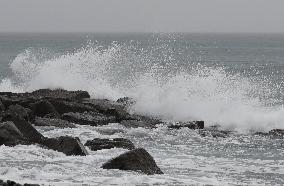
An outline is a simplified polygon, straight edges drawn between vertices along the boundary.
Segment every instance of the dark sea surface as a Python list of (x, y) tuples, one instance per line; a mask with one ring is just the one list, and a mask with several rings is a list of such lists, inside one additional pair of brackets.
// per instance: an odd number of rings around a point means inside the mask
[(160, 118), (168, 122), (204, 120), (206, 126), (219, 124), (223, 129), (236, 131), (228, 138), (201, 137), (197, 131), (186, 130), (169, 130), (163, 125), (154, 130), (142, 129), (127, 129), (117, 124), (99, 127), (79, 126), (75, 129), (56, 129), (41, 127), (36, 128), (46, 136), (60, 136), (66, 134), (80, 137), (84, 141), (97, 137), (111, 137), (98, 132), (102, 130), (106, 131), (118, 128), (125, 132), (110, 136), (129, 138), (137, 147), (143, 147), (149, 151), (165, 174), (163, 175), (148, 176), (137, 173), (114, 170), (105, 170), (98, 168), (107, 160), (125, 151), (121, 149), (115, 149), (92, 152), (86, 157), (68, 157), (61, 153), (33, 146), (0, 147), (0, 178), (32, 183), (37, 182), (50, 185), (191, 185), (284, 185), (284, 140), (252, 135), (256, 131), (268, 131), (275, 128), (284, 128), (284, 74), (284, 34), (196, 34), (117, 33), (0, 33), (0, 91), (26, 92), (42, 88), (62, 88), (70, 90), (86, 90), (95, 98), (105, 98), (113, 100), (126, 96), (133, 97), (136, 101), (130, 111)]

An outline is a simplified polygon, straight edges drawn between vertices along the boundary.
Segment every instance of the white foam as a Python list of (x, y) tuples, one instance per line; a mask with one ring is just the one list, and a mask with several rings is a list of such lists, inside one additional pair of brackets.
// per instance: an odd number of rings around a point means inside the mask
[(62, 153), (51, 150), (45, 149), (35, 145), (28, 146), (18, 145), (14, 147), (0, 146), (0, 173), (1, 179), (9, 179), (14, 180), (20, 183), (39, 183), (45, 185), (144, 185), (244, 185), (261, 185), (265, 184), (272, 185), (276, 185), (283, 182), (283, 154), (282, 141), (273, 139), (249, 136), (232, 136), (225, 139), (211, 138), (204, 138), (197, 134), (197, 132), (189, 129), (179, 130), (169, 130), (163, 126), (156, 129), (135, 129), (119, 128), (124, 130), (124, 133), (106, 136), (97, 133), (97, 129), (108, 129), (111, 127), (119, 127), (116, 125), (110, 125), (97, 127), (81, 126), (71, 129), (46, 130), (46, 127), (40, 127), (36, 128), (45, 136), (50, 137), (55, 137), (64, 134), (80, 137), (83, 142), (97, 137), (101, 138), (122, 137), (131, 140), (135, 146), (145, 148), (153, 157), (158, 165), (165, 174), (161, 175), (146, 175), (131, 171), (107, 170), (100, 168), (102, 164), (128, 150), (118, 148), (95, 151), (87, 151), (91, 154), (87, 156), (67, 156)]
[[(16, 57), (11, 65), (14, 76), (10, 79), (4, 79), (0, 84), (0, 91), (11, 91), (15, 92), (30, 91), (42, 88), (62, 88), (70, 90), (87, 90), (93, 97), (100, 98), (106, 98), (114, 100), (121, 97), (126, 96), (134, 97), (138, 102), (132, 107), (135, 112), (161, 117), (166, 120), (184, 121), (189, 120), (205, 120), (207, 124), (219, 124), (228, 128), (234, 128), (241, 131), (256, 129), (268, 130), (274, 128), (284, 128), (284, 109), (280, 106), (266, 106), (273, 94), (276, 86), (270, 84), (263, 79), (250, 79), (241, 74), (233, 73), (222, 67), (211, 67), (189, 63), (190, 65), (182, 70), (177, 70), (178, 61), (167, 60), (162, 61), (151, 54), (154, 52), (135, 48), (132, 46), (112, 44), (106, 50), (99, 46), (90, 44), (72, 53), (67, 53), (59, 56), (45, 55), (43, 51), (28, 49)], [(136, 53), (135, 50), (141, 50)]]

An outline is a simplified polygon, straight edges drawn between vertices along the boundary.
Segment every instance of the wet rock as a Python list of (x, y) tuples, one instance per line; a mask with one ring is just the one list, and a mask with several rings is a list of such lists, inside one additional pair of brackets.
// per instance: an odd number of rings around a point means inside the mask
[(1, 101), (0, 99), (0, 112), (4, 111), (5, 109), (5, 107)]
[(97, 132), (101, 133), (99, 134), (108, 135), (112, 135), (118, 133), (124, 133), (126, 132), (122, 129), (97, 129)]
[(69, 112), (71, 113), (66, 113), (61, 116), (61, 119), (78, 124), (83, 125), (89, 125), (93, 126), (106, 125), (109, 123), (113, 123), (116, 122), (116, 118), (114, 116), (110, 116), (104, 115), (100, 113), (96, 112), (89, 112), (79, 113), (75, 113)]
[(283, 139), (284, 137), (284, 129), (274, 129), (270, 131), (269, 130), (269, 135), (271, 135), (276, 138), (280, 138)]
[(20, 105), (26, 108), (30, 108), (29, 107), (30, 104), (35, 102), (36, 100), (32, 97), (28, 97), (24, 94), (20, 94), (12, 93), (10, 96), (6, 95), (0, 95), (0, 100), (5, 107), (6, 108), (7, 108), (11, 105)]
[(39, 100), (63, 100), (71, 102), (81, 101), (81, 100), (86, 98), (90, 98), (90, 96), (88, 92), (84, 91), (70, 91), (59, 89), (54, 90), (46, 89), (42, 89), (29, 93), (21, 93), (1, 92), (0, 95), (0, 100), (7, 109), (10, 105), (15, 105), (17, 104), (22, 106), (26, 108), (29, 108), (31, 104), (35, 103)]
[(204, 129), (204, 121), (195, 121), (191, 122), (181, 122), (171, 125), (168, 126), (168, 128), (175, 129), (187, 128), (192, 129)]
[(5, 182), (2, 180), (0, 180), (0, 186), (41, 186), (38, 184), (28, 184), (26, 183), (22, 185), (22, 184), (17, 183), (14, 181), (8, 180)]
[(24, 143), (26, 140), (23, 135), (15, 125), (13, 122), (10, 121), (6, 122), (0, 123), (0, 146), (3, 145), (10, 146), (14, 146), (18, 144)]
[(255, 135), (267, 137), (278, 139), (284, 139), (284, 129), (274, 129), (272, 130), (268, 131), (270, 132), (256, 132), (252, 135)]
[(156, 125), (162, 123), (162, 121), (152, 118), (145, 116), (143, 116), (135, 114), (133, 115), (131, 115), (131, 119), (125, 120), (123, 120), (119, 123), (122, 125), (128, 128), (136, 128), (140, 127), (143, 128), (156, 128)]
[(32, 112), (29, 108), (25, 108), (20, 105), (10, 105), (7, 112), (11, 115), (17, 116), (16, 115), (26, 120), (27, 121), (31, 121), (33, 120), (33, 116)]
[(86, 98), (90, 98), (90, 96), (88, 92), (84, 91), (69, 91), (61, 89), (57, 89), (53, 90), (49, 89), (41, 89), (34, 91), (29, 94), (29, 95), (34, 97), (38, 99), (39, 98), (54, 98), (71, 99), (80, 100)]
[(65, 100), (59, 99), (49, 99), (50, 102), (55, 108), (58, 113), (61, 114), (72, 112), (77, 112), (81, 113), (87, 111), (95, 111), (95, 109), (88, 105), (83, 104), (78, 102)]
[(230, 136), (231, 133), (232, 135), (233, 131), (225, 130), (208, 129), (203, 129), (205, 130), (200, 130), (198, 131), (201, 136), (204, 137), (222, 138), (226, 138)]
[(85, 144), (85, 146), (87, 146), (93, 151), (102, 150), (100, 149), (105, 149), (118, 148), (122, 148), (132, 150), (136, 147), (134, 145), (130, 140), (122, 138), (106, 139), (105, 139), (96, 138), (92, 140), (88, 140)]
[(74, 138), (69, 136), (60, 136), (62, 137), (54, 138), (45, 138), (42, 142), (41, 144), (47, 147), (56, 151), (62, 152), (67, 155), (69, 156), (72, 155), (78, 155), (83, 156), (88, 155), (88, 153), (84, 146), (83, 146), (78, 138)]
[(55, 118), (46, 118), (36, 117), (35, 120), (34, 125), (37, 126), (51, 126), (61, 128), (76, 128), (76, 125), (67, 121)]
[(254, 133), (253, 134), (253, 135), (264, 136), (269, 136), (269, 133), (263, 132), (256, 132)]
[(119, 98), (116, 102), (123, 105), (123, 106), (128, 107), (133, 106), (131, 105), (135, 104), (135, 100), (129, 97), (122, 97), (124, 98)]
[(151, 124), (153, 123), (144, 122), (146, 121), (130, 120), (124, 120), (119, 123), (125, 127), (130, 128), (139, 128), (137, 127), (146, 128), (155, 128), (155, 125)]
[(83, 103), (88, 105), (90, 106), (99, 112), (105, 115), (111, 116), (115, 116), (116, 117), (116, 121), (119, 122), (123, 120), (132, 119), (131, 115), (127, 112), (124, 106), (116, 102), (111, 101), (104, 99), (84, 99)]
[(39, 101), (31, 105), (33, 113), (35, 116), (44, 117), (48, 117), (55, 118), (59, 117), (59, 113), (57, 112), (55, 108), (49, 101), (45, 100), (40, 100), (42, 101)]
[(1, 120), (6, 121), (12, 121), (19, 130), (28, 141), (36, 143), (40, 143), (43, 138), (43, 135), (36, 130), (30, 123), (18, 115), (11, 115), (11, 113), (7, 115)]
[(102, 165), (103, 170), (104, 169), (113, 169), (126, 170), (130, 170), (144, 173), (149, 175), (158, 174), (164, 174), (156, 164), (155, 160), (153, 158), (145, 149), (141, 148), (137, 149), (135, 149), (122, 154), (115, 158), (109, 161)]

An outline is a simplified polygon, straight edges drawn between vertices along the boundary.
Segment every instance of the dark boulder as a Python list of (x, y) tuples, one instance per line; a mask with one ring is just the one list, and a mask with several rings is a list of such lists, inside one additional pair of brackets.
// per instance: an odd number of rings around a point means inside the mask
[(162, 123), (162, 121), (149, 117), (145, 116), (138, 115), (134, 114), (135, 115), (131, 115), (132, 119), (123, 120), (119, 123), (122, 125), (128, 128), (135, 128), (139, 127), (146, 128), (156, 128), (156, 125)]
[(174, 124), (168, 126), (168, 128), (175, 129), (187, 128), (192, 129), (204, 129), (204, 121), (195, 121), (191, 122), (181, 122)]
[(90, 96), (88, 92), (84, 91), (69, 91), (61, 89), (53, 89), (55, 90), (47, 89), (41, 89), (34, 91), (28, 94), (38, 99), (39, 98), (54, 98), (71, 99), (80, 100), (86, 98), (90, 98)]
[(198, 132), (202, 137), (206, 137), (221, 138), (226, 138), (230, 136), (233, 132), (234, 131), (226, 130), (220, 130), (212, 129), (214, 130), (210, 129), (202, 129), (204, 130), (199, 130)]
[(25, 108), (20, 105), (19, 105), (15, 104), (17, 105), (10, 105), (7, 112), (11, 115), (16, 116), (18, 116), (26, 120), (27, 121), (31, 121), (35, 118), (34, 117), (31, 110), (29, 108)]
[(131, 115), (127, 112), (124, 106), (116, 102), (111, 101), (104, 99), (84, 99), (83, 103), (88, 105), (90, 106), (99, 112), (105, 115), (111, 116), (115, 116), (116, 117), (116, 121), (119, 122), (123, 120), (132, 119)]
[(95, 151), (99, 150), (104, 149), (119, 148), (124, 148), (129, 150), (133, 150), (135, 147), (133, 143), (130, 140), (122, 138), (106, 139), (105, 139), (96, 138), (92, 140), (88, 140), (85, 144), (85, 146), (88, 146), (91, 150)]
[(126, 132), (122, 129), (118, 128), (99, 128), (101, 129), (97, 129), (95, 130), (101, 134), (106, 135), (112, 135), (118, 133), (124, 133)]
[(69, 156), (72, 155), (78, 155), (83, 156), (88, 155), (88, 153), (84, 146), (83, 146), (78, 138), (74, 138), (69, 136), (60, 136), (62, 137), (54, 138), (45, 138), (42, 142), (41, 144), (47, 147), (56, 151), (62, 152), (67, 155)]
[(7, 95), (0, 95), (0, 100), (5, 107), (6, 109), (11, 105), (20, 105), (26, 108), (30, 108), (29, 107), (30, 104), (35, 102), (36, 100), (32, 97), (27, 97), (26, 94), (19, 94), (13, 93), (13, 94), (9, 96)]
[(0, 112), (4, 111), (5, 109), (5, 107), (1, 101), (0, 99)]
[(61, 116), (61, 119), (78, 124), (83, 125), (89, 125), (93, 126), (106, 125), (109, 123), (114, 123), (116, 122), (116, 118), (114, 116), (110, 116), (104, 115), (100, 113), (96, 112), (89, 112), (79, 113), (75, 113), (69, 112), (71, 113), (66, 113)]
[(71, 101), (59, 99), (49, 99), (49, 101), (55, 108), (58, 113), (61, 114), (72, 112), (77, 112), (81, 113), (87, 111), (95, 111), (95, 109), (88, 105), (80, 103), (75, 101)]
[(25, 143), (26, 140), (23, 135), (19, 130), (14, 124), (13, 122), (9, 121), (7, 122), (0, 123), (0, 147), (1, 145), (12, 146), (16, 146), (14, 145)]
[(284, 139), (284, 129), (272, 129), (274, 130), (270, 130), (269, 132), (255, 132), (254, 135), (265, 136), (263, 137), (268, 137), (276, 139)]
[(274, 129), (270, 131), (269, 130), (269, 135), (273, 136), (274, 138), (278, 138), (283, 139), (284, 137), (284, 129)]
[(122, 97), (124, 98), (119, 98), (116, 102), (123, 105), (123, 106), (128, 107), (133, 106), (131, 105), (135, 104), (135, 100), (129, 97)]
[(274, 139), (284, 139), (284, 129), (274, 129), (272, 130), (268, 131), (270, 132), (256, 132), (251, 135), (256, 135), (260, 136), (267, 137)]
[(5, 121), (12, 121), (19, 130), (28, 141), (36, 143), (40, 143), (43, 138), (43, 135), (36, 130), (30, 123), (18, 115), (9, 113), (9, 114), (5, 116), (2, 120)]
[(17, 183), (14, 181), (8, 180), (5, 182), (2, 180), (0, 180), (0, 186), (41, 186), (38, 184), (28, 184), (26, 183), (22, 185), (22, 184)]
[(156, 164), (155, 160), (153, 158), (145, 149), (141, 148), (138, 149), (135, 149), (122, 154), (115, 158), (111, 160), (102, 165), (103, 170), (104, 169), (113, 169), (126, 170), (130, 170), (144, 173), (149, 175), (158, 174), (164, 174)]
[(146, 128), (155, 128), (155, 125), (152, 125), (152, 123), (148, 123), (144, 121), (132, 120), (124, 120), (119, 123), (125, 127), (130, 128), (139, 128), (137, 127)]
[(59, 117), (59, 113), (57, 112), (55, 108), (49, 101), (45, 100), (40, 100), (42, 101), (39, 101), (31, 105), (31, 106), (33, 113), (35, 116), (44, 117), (56, 118)]
[(76, 125), (67, 121), (55, 118), (46, 118), (36, 117), (35, 120), (34, 125), (37, 126), (51, 126), (61, 128), (76, 128)]

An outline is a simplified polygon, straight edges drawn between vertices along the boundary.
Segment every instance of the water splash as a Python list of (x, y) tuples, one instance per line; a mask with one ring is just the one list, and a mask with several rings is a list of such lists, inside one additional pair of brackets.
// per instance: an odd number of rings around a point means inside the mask
[(280, 106), (266, 106), (269, 99), (275, 91), (272, 85), (265, 81), (265, 78), (249, 78), (240, 73), (233, 72), (222, 66), (208, 66), (188, 61), (179, 61), (167, 44), (154, 48), (139, 48), (134, 45), (114, 43), (107, 47), (90, 44), (74, 52), (60, 55), (52, 55), (44, 50), (28, 49), (18, 55), (10, 65), (14, 75), (12, 79), (4, 79), (0, 85), (0, 91), (12, 91), (16, 92), (27, 91), (43, 88), (62, 88), (70, 90), (86, 90), (95, 98), (106, 98), (114, 100), (124, 96), (134, 97), (137, 101), (132, 109), (136, 112), (160, 117), (166, 120), (182, 121), (193, 120), (204, 120), (209, 124), (220, 124), (225, 127), (241, 130), (283, 128), (284, 124), (284, 109)]

